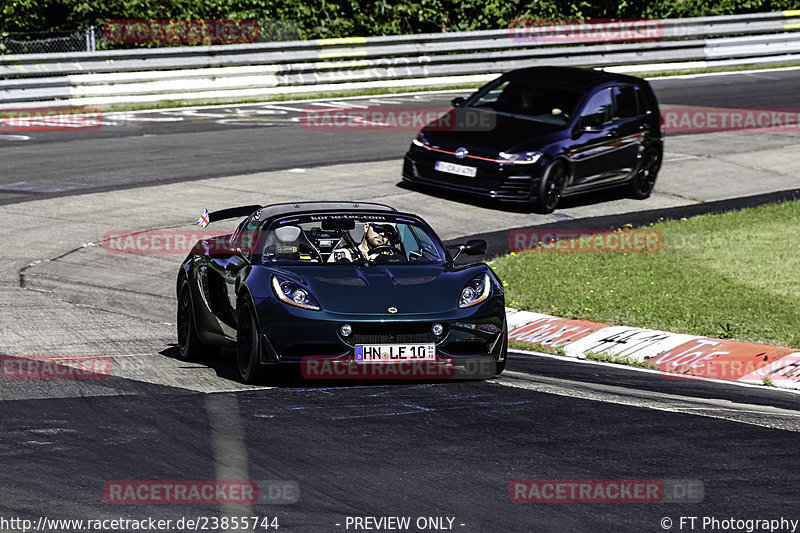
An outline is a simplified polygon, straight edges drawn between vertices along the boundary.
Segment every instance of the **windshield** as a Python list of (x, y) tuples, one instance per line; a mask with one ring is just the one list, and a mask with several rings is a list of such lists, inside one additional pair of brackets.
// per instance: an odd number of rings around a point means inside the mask
[(262, 232), (258, 240), (257, 250), (262, 264), (323, 264), (327, 265), (348, 264), (424, 264), (441, 263), (446, 260), (446, 254), (438, 238), (429, 227), (420, 220), (408, 217), (383, 214), (355, 214), (337, 213), (287, 217), (274, 222)]
[(582, 96), (581, 92), (569, 90), (536, 82), (500, 78), (493, 83), (489, 84), (472, 96), (466, 103), (466, 107), (489, 110), (499, 113), (507, 114), (526, 119), (539, 121), (557, 125), (565, 125), (573, 114)]

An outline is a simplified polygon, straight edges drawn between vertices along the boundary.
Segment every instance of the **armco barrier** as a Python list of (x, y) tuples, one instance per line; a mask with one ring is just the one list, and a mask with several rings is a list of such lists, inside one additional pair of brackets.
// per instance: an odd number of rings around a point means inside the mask
[(316, 93), (385, 87), (431, 87), (485, 82), (505, 71), (519, 67), (552, 64), (606, 68), (619, 71), (670, 70), (725, 65), (770, 64), (800, 60), (800, 10), (730, 16), (658, 20), (658, 39), (642, 42), (610, 42), (606, 39), (578, 38), (565, 42), (563, 37), (547, 39), (548, 32), (557, 36), (560, 26), (537, 28), (537, 39), (524, 38), (510, 29), (464, 32), (358, 38), (67, 53), (0, 56), (0, 108), (48, 106), (106, 105), (124, 103), (155, 103), (165, 101), (199, 101), (267, 98), (279, 94)]
[(540, 346), (548, 350), (557, 350), (569, 357), (583, 358), (592, 354), (644, 364), (660, 371), (665, 379), (717, 379), (759, 384), (770, 383), (777, 387), (800, 390), (800, 350), (795, 349), (623, 326), (617, 326), (508, 309), (509, 340)]

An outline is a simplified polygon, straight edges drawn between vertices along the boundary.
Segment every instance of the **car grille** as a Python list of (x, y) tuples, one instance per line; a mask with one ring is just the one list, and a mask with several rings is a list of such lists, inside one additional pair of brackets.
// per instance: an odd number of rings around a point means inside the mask
[(435, 343), (445, 335), (446, 331), (439, 337), (434, 336), (431, 330), (432, 323), (364, 323), (352, 325), (353, 333), (347, 338), (347, 342), (352, 345), (363, 344), (404, 344)]
[(531, 185), (531, 178), (527, 176), (509, 177), (504, 181), (498, 184), (494, 176), (480, 168), (476, 178), (465, 178), (441, 173), (421, 165), (415, 165), (410, 161), (406, 160), (406, 165), (404, 169), (404, 174), (421, 183), (442, 188), (459, 190), (463, 192), (483, 195), (501, 199), (527, 199), (530, 193)]

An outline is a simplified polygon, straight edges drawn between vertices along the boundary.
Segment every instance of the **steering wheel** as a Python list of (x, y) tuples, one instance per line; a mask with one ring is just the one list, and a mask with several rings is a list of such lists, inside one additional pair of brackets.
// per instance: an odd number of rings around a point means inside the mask
[(382, 244), (384, 245), (379, 245), (371, 249), (368, 254), (370, 257), (374, 254), (380, 254), (387, 251), (391, 252), (395, 254), (403, 255), (403, 252), (398, 248), (392, 245), (388, 244)]

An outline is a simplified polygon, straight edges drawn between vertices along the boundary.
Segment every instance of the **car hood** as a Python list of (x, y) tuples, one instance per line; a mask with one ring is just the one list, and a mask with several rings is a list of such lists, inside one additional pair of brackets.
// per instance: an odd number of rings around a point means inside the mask
[[(285, 269), (293, 273), (295, 278), (308, 287), (323, 309), (334, 313), (395, 316), (439, 313), (455, 310), (460, 293), (469, 280), (487, 270), (485, 266), (479, 265), (463, 268), (444, 265), (388, 265), (372, 266), (348, 265), (332, 265), (321, 267), (305, 267)], [(389, 308), (397, 309), (396, 313), (389, 313)]]
[(527, 150), (535, 150), (545, 143), (545, 137), (566, 129), (569, 126), (557, 125), (500, 114), (491, 114), (496, 120), (492, 128), (483, 129), (459, 127), (452, 130), (439, 130), (429, 129), (430, 125), (423, 130), (433, 146), (451, 150), (460, 147), (465, 147), (472, 152), (482, 152), (495, 154), (504, 151), (509, 152)]

